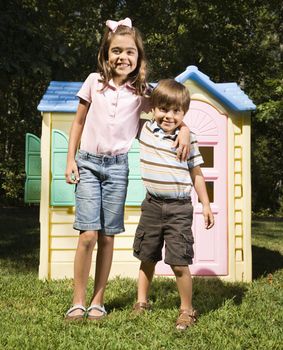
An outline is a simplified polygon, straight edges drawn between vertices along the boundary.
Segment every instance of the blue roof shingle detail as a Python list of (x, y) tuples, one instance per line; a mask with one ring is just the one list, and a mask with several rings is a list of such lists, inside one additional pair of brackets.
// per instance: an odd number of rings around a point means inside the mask
[(76, 95), (83, 83), (81, 82), (71, 82), (55, 81), (51, 81), (37, 108), (40, 112), (76, 112), (78, 105), (79, 101)]
[(213, 95), (217, 98), (224, 104), (229, 107), (233, 110), (238, 111), (246, 111), (255, 110), (256, 108), (255, 104), (252, 101), (241, 89), (236, 83), (216, 83), (212, 82), (208, 76), (199, 71), (196, 66), (189, 66), (186, 70), (175, 78), (176, 81), (183, 83), (188, 80), (192, 80), (196, 82)]
[[(186, 70), (175, 78), (176, 81), (183, 83), (188, 80), (192, 80), (200, 85), (227, 106), (236, 111), (246, 111), (255, 110), (256, 108), (252, 101), (240, 88), (235, 82), (229, 83), (213, 83), (208, 76), (198, 70), (197, 66), (189, 66)], [(37, 108), (40, 112), (76, 112), (79, 101), (76, 95), (83, 83), (77, 82), (51, 81)], [(156, 84), (153, 83), (149, 85), (155, 86)]]

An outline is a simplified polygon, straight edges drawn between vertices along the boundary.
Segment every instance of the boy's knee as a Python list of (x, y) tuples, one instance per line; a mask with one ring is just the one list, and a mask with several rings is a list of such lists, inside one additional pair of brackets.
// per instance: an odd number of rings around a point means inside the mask
[(140, 268), (141, 269), (155, 269), (156, 263), (156, 262), (145, 261), (141, 261)]
[(181, 277), (186, 274), (188, 273), (188, 267), (186, 266), (179, 266), (171, 265), (171, 267), (176, 277)]

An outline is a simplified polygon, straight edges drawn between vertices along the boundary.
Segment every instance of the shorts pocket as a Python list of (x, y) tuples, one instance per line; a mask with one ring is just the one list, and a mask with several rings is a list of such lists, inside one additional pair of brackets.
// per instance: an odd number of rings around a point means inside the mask
[(182, 235), (184, 240), (183, 245), (183, 256), (186, 258), (193, 258), (194, 256), (194, 252), (193, 248), (194, 240), (191, 230), (190, 231), (189, 233), (183, 233)]
[(145, 230), (137, 229), (135, 236), (134, 242), (133, 244), (133, 248), (135, 253), (139, 254), (140, 250), (141, 250), (141, 246), (144, 236), (145, 232), (143, 231)]

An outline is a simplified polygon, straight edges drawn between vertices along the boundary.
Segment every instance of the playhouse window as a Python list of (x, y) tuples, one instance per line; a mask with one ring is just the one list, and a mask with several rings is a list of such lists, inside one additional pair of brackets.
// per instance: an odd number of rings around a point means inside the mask
[[(205, 184), (206, 182), (206, 187), (210, 203), (213, 203), (214, 201), (214, 182), (212, 181), (206, 181)], [(199, 198), (198, 201), (200, 202)]]
[(203, 167), (208, 168), (213, 168), (214, 166), (214, 147), (210, 146), (199, 146), (199, 150), (203, 158), (204, 162), (205, 163), (201, 166)]

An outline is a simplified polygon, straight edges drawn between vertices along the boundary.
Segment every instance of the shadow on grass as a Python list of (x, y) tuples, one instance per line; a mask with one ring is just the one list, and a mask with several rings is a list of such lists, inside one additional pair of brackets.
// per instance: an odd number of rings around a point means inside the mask
[(260, 277), (265, 276), (270, 273), (273, 273), (278, 270), (283, 268), (283, 256), (277, 251), (267, 249), (263, 247), (253, 246), (252, 247), (252, 265), (253, 279), (256, 279)]
[(22, 208), (1, 208), (0, 215), (0, 251), (1, 267), (5, 269), (6, 267), (10, 273), (13, 269), (18, 272), (29, 272), (37, 271), (39, 262), (39, 244), (40, 240), (39, 225), (39, 207), (24, 207)]
[[(247, 289), (246, 285), (242, 283), (232, 283), (224, 282), (216, 277), (211, 278), (195, 277), (193, 280), (193, 306), (201, 313), (205, 313), (219, 308), (227, 300), (232, 300), (236, 304), (240, 304)], [(180, 303), (176, 285), (174, 279), (170, 280), (170, 284), (168, 280), (158, 279), (153, 287), (152, 293), (153, 301), (155, 298), (158, 303), (158, 308), (163, 309), (172, 308)]]
[[(218, 277), (210, 278), (205, 278), (195, 277), (193, 280), (193, 303), (198, 312), (202, 314), (215, 310), (222, 306), (227, 300), (232, 300), (237, 305), (241, 303), (248, 286), (243, 283), (229, 283), (221, 281)], [(154, 309), (159, 310), (172, 310), (179, 307), (180, 303), (179, 295), (177, 289), (176, 283), (174, 278), (159, 277), (155, 277), (152, 283), (149, 297)], [(111, 281), (110, 280), (109, 287), (120, 291), (112, 294), (112, 298), (108, 299), (107, 307), (110, 311), (115, 309), (120, 310), (131, 307), (136, 302), (136, 281), (129, 279), (127, 284), (127, 288), (125, 291), (125, 279), (121, 279), (121, 284), (119, 287), (119, 278)]]

